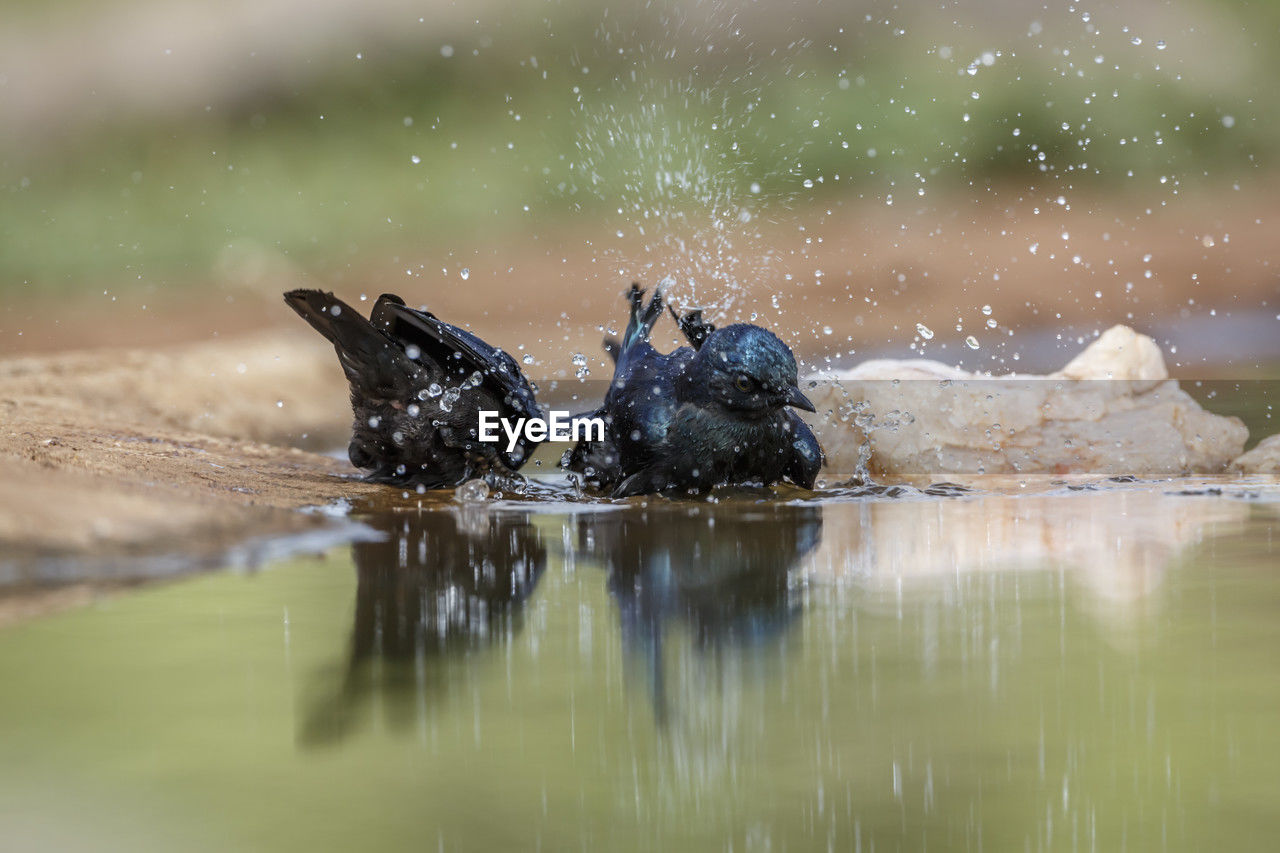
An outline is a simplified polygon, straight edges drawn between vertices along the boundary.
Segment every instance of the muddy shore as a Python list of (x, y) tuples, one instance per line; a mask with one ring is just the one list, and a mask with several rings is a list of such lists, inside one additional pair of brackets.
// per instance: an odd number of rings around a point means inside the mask
[[(331, 521), (300, 508), (388, 495), (386, 488), (361, 483), (347, 461), (325, 453), (344, 446), (350, 417), (344, 384), (330, 348), (280, 303), (279, 292), (293, 286), (331, 286), (347, 299), (394, 289), (415, 302), (428, 300), (436, 312), (533, 357), (537, 376), (568, 376), (570, 353), (587, 353), (595, 377), (607, 369), (599, 346), (602, 324), (622, 317), (620, 271), (597, 264), (598, 248), (577, 231), (498, 250), (478, 245), (457, 254), (474, 257), (467, 289), (403, 278), (406, 260), (353, 272), (360, 287), (290, 275), (196, 288), (123, 291), (68, 302), (51, 294), (17, 292), (0, 307), (0, 589), (15, 590), (57, 577), (65, 597), (78, 572), (98, 579), (137, 574), (138, 562), (181, 554), (186, 566), (220, 562), (244, 543), (324, 530)], [(987, 202), (981, 226), (904, 230), (852, 207), (814, 220), (825, 239), (814, 246), (792, 247), (797, 231), (772, 234), (795, 275), (783, 312), (767, 309), (776, 281), (747, 283), (738, 310), (758, 309), (810, 360), (856, 347), (857, 358), (910, 341), (918, 319), (950, 319), (976, 310), (974, 291), (993, 306), (1002, 328), (1017, 327), (1021, 338), (1075, 323), (1104, 327), (1136, 310), (1150, 318), (1200, 316), (1207, 279), (1237, 307), (1276, 309), (1267, 218), (1272, 201), (1259, 191), (1219, 209), (1210, 225), (1232, 237), (1210, 250), (1198, 237), (1203, 216), (1191, 199), (1125, 229), (1090, 210), (1023, 210), (1030, 202), (1007, 198)], [(1022, 239), (1034, 231), (1048, 241), (1067, 226), (1100, 257), (1119, 256), (1116, 269), (1091, 269), (1027, 254), (1015, 278), (1026, 286), (976, 285), (990, 277), (985, 258), (1008, 256), (1010, 217), (1017, 219)], [(1175, 376), (1213, 375), (1212, 361), (1192, 355), (1187, 363), (1170, 363)], [(1233, 378), (1258, 374), (1259, 364), (1231, 357)], [(1126, 275), (1145, 281), (1140, 298), (1115, 285)], [(1086, 304), (1071, 296), (1087, 280), (1100, 297)], [(1214, 334), (1194, 338), (1225, 338), (1252, 353), (1248, 336)], [(826, 338), (796, 331), (826, 324), (841, 333)], [(1062, 341), (1048, 341), (1049, 360), (1060, 365)], [(673, 343), (674, 326), (665, 323), (660, 347)], [(511, 295), (537, 281), (536, 297)], [(817, 288), (817, 269), (827, 270), (825, 287)], [(1154, 248), (1155, 263), (1140, 262)], [(148, 573), (165, 573), (163, 560)]]
[(344, 388), (328, 368), (333, 353), (321, 342), (300, 333), (273, 335), (269, 341), (243, 339), (167, 349), (92, 351), (0, 361), (0, 580), (7, 586), (75, 578), (63, 568), (72, 557), (89, 563), (99, 578), (114, 575), (113, 567), (168, 554), (183, 554), (189, 563), (222, 559), (231, 547), (257, 537), (318, 530), (326, 524), (324, 517), (295, 510), (372, 492), (375, 488), (355, 480), (347, 462), (293, 446), (337, 446), (344, 428)]

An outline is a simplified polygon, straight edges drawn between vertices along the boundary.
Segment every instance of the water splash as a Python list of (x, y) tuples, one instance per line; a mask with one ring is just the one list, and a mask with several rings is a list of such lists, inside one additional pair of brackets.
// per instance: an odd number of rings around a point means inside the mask
[[(619, 48), (627, 28), (618, 24), (598, 31), (602, 47), (626, 51), (636, 57), (630, 72), (595, 88), (574, 86), (576, 131), (573, 191), (587, 191), (614, 209), (606, 230), (617, 240), (601, 249), (619, 278), (652, 282), (663, 275), (674, 278), (667, 297), (679, 309), (701, 307), (712, 322), (728, 319), (743, 296), (742, 282), (782, 279), (778, 241), (765, 235), (761, 224), (790, 207), (804, 176), (776, 173), (778, 162), (797, 162), (795, 158), (810, 144), (806, 139), (789, 139), (787, 155), (781, 158), (763, 130), (768, 118), (759, 114), (767, 80), (755, 76), (757, 62), (731, 63), (719, 72), (712, 57), (684, 76), (671, 76), (672, 48), (669, 41)], [(730, 23), (683, 19), (666, 21), (669, 37), (683, 30), (708, 28), (701, 41), (716, 45), (716, 56), (730, 49), (751, 54), (751, 47)]]

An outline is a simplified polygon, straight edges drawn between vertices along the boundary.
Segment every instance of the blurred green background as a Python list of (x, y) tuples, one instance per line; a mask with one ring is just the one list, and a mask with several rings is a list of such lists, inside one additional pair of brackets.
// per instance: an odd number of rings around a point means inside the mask
[[(188, 338), (245, 327), (251, 314), (292, 322), (278, 310), (225, 312), (196, 329), (181, 305), (270, 300), (300, 282), (352, 296), (394, 288), (466, 324), (488, 317), (505, 328), (479, 331), (549, 352), (592, 348), (625, 280), (678, 277), (677, 304), (710, 304), (716, 317), (762, 314), (799, 340), (829, 323), (836, 335), (820, 344), (907, 348), (919, 321), (939, 331), (933, 350), (977, 332), (994, 367), (1013, 365), (1003, 331), (1047, 326), (1073, 342), (1119, 321), (1150, 331), (1166, 348), (1212, 337), (1199, 330), (1168, 331), (1166, 321), (1243, 312), (1271, 321), (1278, 291), (1271, 227), (1280, 124), (1271, 89), (1280, 74), (1280, 4), (1239, 0), (1139, 0), (1045, 8), (1004, 0), (921, 6), (874, 2), (660, 2), (612, 5), (598, 0), (516, 3), (122, 0), (92, 4), (8, 2), (0, 45), (0, 345), (7, 350)], [(1273, 361), (1270, 326), (1242, 334), (1257, 364)], [(106, 298), (120, 301), (114, 338), (92, 319)]]
[(1180, 186), (1252, 181), (1276, 164), (1280, 122), (1272, 104), (1280, 5), (1240, 0), (1121, 3), (1049, 10), (1012, 2), (972, 2), (913, 12), (882, 3), (654, 3), (641, 10), (589, 0), (520, 4), (427, 2), (84, 3), (7, 3), (0, 73), (0, 290), (195, 283), (216, 279), (244, 252), (278, 253), (315, 271), (337, 268), (402, 247), (569, 224), (588, 214), (641, 220), (695, 206), (827, 204), (849, 194), (878, 198), (1002, 182), (1062, 191), (1093, 186), (1104, 192), (1158, 194)]

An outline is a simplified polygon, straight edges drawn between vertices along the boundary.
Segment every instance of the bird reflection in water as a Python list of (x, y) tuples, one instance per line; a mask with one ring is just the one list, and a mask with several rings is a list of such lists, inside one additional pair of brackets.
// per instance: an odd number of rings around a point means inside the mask
[(336, 677), (328, 672), (302, 726), (301, 741), (308, 746), (341, 741), (361, 722), (367, 704), (381, 706), (391, 727), (404, 728), (421, 719), (424, 705), (447, 691), (450, 660), (509, 641), (522, 627), (521, 610), (539, 582), (547, 562), (547, 547), (526, 513), (490, 511), (486, 508), (458, 508), (414, 513), (381, 513), (361, 519), (385, 535), (385, 540), (353, 544), (353, 556), (358, 580), (353, 628), (347, 664)]
[(695, 654), (719, 659), (728, 650), (756, 651), (780, 642), (801, 613), (801, 600), (791, 581), (793, 569), (820, 544), (823, 517), (819, 506), (724, 502), (717, 504), (676, 504), (653, 506), (643, 511), (610, 513), (584, 517), (579, 528), (580, 547), (600, 560), (608, 572), (608, 588), (619, 610), (623, 645), (631, 666), (637, 667), (650, 694), (658, 723), (666, 722), (670, 709), (664, 666), (664, 638), (680, 630), (688, 636)]

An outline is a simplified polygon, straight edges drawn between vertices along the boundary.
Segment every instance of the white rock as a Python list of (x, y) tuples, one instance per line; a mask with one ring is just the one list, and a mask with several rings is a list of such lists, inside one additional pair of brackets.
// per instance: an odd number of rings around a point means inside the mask
[(1275, 434), (1264, 439), (1250, 451), (1239, 456), (1231, 463), (1231, 470), (1246, 474), (1280, 474), (1280, 434)]
[(1242, 450), (1248, 434), (1240, 419), (1207, 413), (1169, 377), (1156, 342), (1121, 325), (1110, 329), (1060, 371), (1044, 376), (1018, 374), (990, 378), (930, 360), (873, 360), (841, 373), (819, 376), (810, 396), (821, 412), (831, 412), (814, 425), (834, 475), (853, 473), (861, 448), (869, 435), (871, 473), (884, 477), (995, 473), (1035, 473), (1157, 476), (1221, 472)]
[(1084, 380), (1089, 379), (1146, 380), (1157, 381), (1168, 379), (1168, 373), (1159, 347), (1151, 337), (1137, 333), (1131, 328), (1121, 325), (1117, 325), (1110, 328), (1062, 369), (1051, 375), (1055, 377)]

